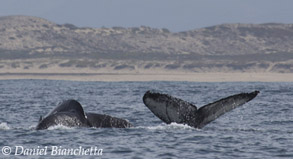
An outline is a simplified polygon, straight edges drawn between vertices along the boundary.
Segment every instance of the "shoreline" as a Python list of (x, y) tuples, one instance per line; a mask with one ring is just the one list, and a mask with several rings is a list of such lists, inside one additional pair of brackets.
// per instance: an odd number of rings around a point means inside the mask
[(173, 73), (160, 74), (156, 73), (152, 74), (142, 73), (0, 73), (0, 80), (28, 79), (36, 79), (59, 80), (82, 81), (103, 81), (108, 82), (131, 81), (177, 81), (200, 82), (293, 82), (293, 73), (177, 73), (171, 74)]

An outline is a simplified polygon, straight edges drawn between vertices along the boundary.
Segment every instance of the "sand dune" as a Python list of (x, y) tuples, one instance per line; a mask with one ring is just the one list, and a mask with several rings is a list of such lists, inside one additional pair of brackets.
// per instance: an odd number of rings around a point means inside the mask
[(189, 74), (191, 73), (171, 74), (141, 74), (139, 73), (135, 74), (131, 74), (97, 73), (55, 73), (0, 73), (0, 80), (15, 79), (37, 79), (60, 80), (85, 81), (182, 81), (205, 82), (293, 82), (293, 74), (281, 73), (195, 73)]

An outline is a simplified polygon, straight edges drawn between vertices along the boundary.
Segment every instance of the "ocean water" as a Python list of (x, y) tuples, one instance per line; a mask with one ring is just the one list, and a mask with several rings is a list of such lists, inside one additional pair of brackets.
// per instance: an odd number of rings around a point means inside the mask
[[(123, 158), (205, 158), (210, 159), (215, 158), (224, 159), (245, 158), (249, 159), (256, 158), (293, 158), (293, 83), (247, 83), (243, 82), (215, 83), (189, 82), (82, 82), (50, 80), (1, 80), (0, 85), (0, 158)], [(166, 125), (151, 113), (142, 101), (142, 97), (147, 90), (158, 90), (191, 102), (199, 107), (227, 96), (244, 92), (259, 90), (260, 94), (250, 102), (220, 117), (202, 129), (196, 129), (185, 125), (177, 124)], [(85, 111), (111, 115), (129, 120), (135, 127), (126, 129), (104, 128), (70, 128), (58, 126), (46, 130), (38, 131), (34, 129), (41, 115), (45, 115), (59, 103), (67, 99), (77, 99), (83, 106)]]

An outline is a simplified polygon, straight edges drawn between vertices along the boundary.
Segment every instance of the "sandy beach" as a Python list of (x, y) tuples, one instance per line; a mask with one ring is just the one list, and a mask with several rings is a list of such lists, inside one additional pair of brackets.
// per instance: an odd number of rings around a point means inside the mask
[[(0, 76), (0, 80), (19, 79), (37, 79), (60, 80), (85, 81), (183, 81), (206, 82), (293, 82), (293, 73), (282, 73), (274, 72), (269, 69), (265, 70), (256, 68), (242, 72), (233, 70), (226, 68), (211, 68), (207, 70), (202, 69), (197, 72), (180, 68), (176, 69), (167, 69), (164, 67), (173, 63), (171, 62), (166, 62), (159, 67), (148, 69), (145, 68), (145, 63), (140, 63), (132, 64), (136, 67), (133, 69), (126, 68), (122, 69), (116, 69), (110, 65), (112, 61), (102, 61), (103, 64), (108, 64), (104, 67), (99, 68), (89, 67), (80, 67), (72, 66), (62, 67), (62, 63), (69, 61), (67, 60), (63, 60), (55, 59), (57, 60), (39, 59), (30, 59), (26, 60), (0, 60)], [(123, 64), (130, 64), (132, 61), (118, 61), (120, 62), (119, 66)], [(44, 64), (48, 67), (41, 68)]]
[(61, 80), (84, 81), (143, 81), (182, 81), (205, 82), (293, 82), (293, 74), (287, 73), (178, 73), (170, 74), (172, 73), (165, 74), (161, 74), (153, 73), (155, 74), (127, 73), (0, 73), (0, 80), (19, 79), (38, 79), (57, 80)]

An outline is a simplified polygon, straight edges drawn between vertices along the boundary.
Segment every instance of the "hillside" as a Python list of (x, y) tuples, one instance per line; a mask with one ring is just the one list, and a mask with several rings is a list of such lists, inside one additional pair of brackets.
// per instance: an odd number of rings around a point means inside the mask
[(149, 73), (156, 72), (163, 72), (167, 71), (172, 72), (293, 72), (293, 24), (226, 24), (176, 33), (171, 32), (167, 29), (157, 29), (143, 26), (132, 28), (112, 27), (114, 28), (83, 28), (77, 27), (71, 24), (56, 24), (41, 18), (25, 16), (7, 16), (5, 17), (0, 17), (0, 72), (69, 72), (83, 70), (87, 72), (120, 72), (129, 73), (145, 72)]

